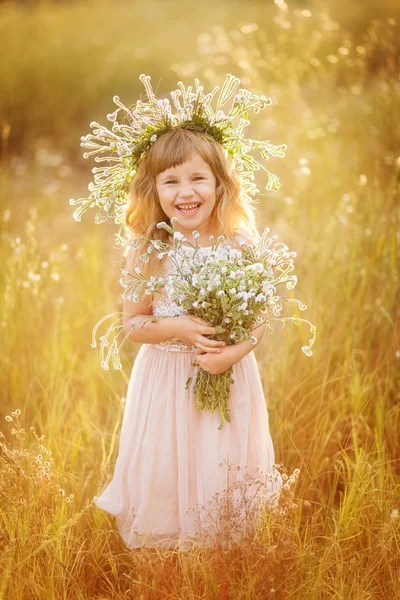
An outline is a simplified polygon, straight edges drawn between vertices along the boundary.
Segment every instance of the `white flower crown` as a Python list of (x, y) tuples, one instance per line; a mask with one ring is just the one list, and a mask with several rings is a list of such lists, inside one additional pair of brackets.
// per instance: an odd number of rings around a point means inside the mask
[[(243, 129), (250, 124), (248, 113), (252, 110), (257, 114), (272, 102), (263, 95), (258, 96), (245, 89), (239, 89), (227, 114), (221, 109), (234, 94), (240, 79), (228, 73), (221, 89), (214, 110), (212, 102), (220, 86), (205, 95), (196, 77), (194, 92), (191, 85), (185, 88), (182, 82), (178, 82), (179, 89), (169, 92), (177, 112), (173, 113), (168, 98), (156, 98), (151, 85), (150, 76), (141, 74), (139, 78), (145, 86), (147, 101), (138, 100), (131, 110), (122, 103), (117, 95), (112, 99), (118, 107), (113, 113), (107, 115), (107, 119), (113, 123), (111, 130), (95, 122), (89, 123), (94, 132), (81, 137), (81, 145), (90, 151), (83, 153), (84, 159), (96, 154), (94, 161), (113, 163), (108, 166), (93, 168), (94, 182), (89, 183), (90, 197), (68, 200), (71, 205), (79, 204), (72, 216), (78, 222), (89, 207), (98, 207), (94, 222), (101, 223), (110, 218), (121, 225), (116, 242), (123, 246), (127, 243), (127, 232), (125, 222), (125, 214), (129, 199), (130, 182), (135, 175), (140, 161), (163, 133), (176, 127), (204, 132), (206, 136), (222, 144), (233, 161), (242, 182), (242, 195), (249, 203), (258, 190), (254, 181), (254, 171), (262, 169), (268, 173), (267, 190), (277, 191), (280, 186), (279, 179), (254, 158), (252, 152), (257, 149), (262, 159), (268, 160), (270, 156), (285, 157), (286, 144), (276, 146), (267, 141), (247, 139), (243, 136)], [(129, 123), (118, 122), (117, 117), (121, 109)]]

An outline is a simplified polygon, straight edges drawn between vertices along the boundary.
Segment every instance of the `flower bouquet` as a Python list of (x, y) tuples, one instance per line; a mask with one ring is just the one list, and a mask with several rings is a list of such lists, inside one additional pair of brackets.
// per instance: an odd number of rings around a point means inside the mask
[[(142, 261), (148, 262), (150, 253), (157, 249), (160, 261), (167, 255), (173, 265), (166, 277), (145, 277), (137, 265), (133, 274), (123, 270), (123, 274), (132, 278), (128, 281), (120, 279), (125, 291), (121, 297), (137, 302), (142, 291), (146, 294), (160, 293), (166, 296), (176, 304), (181, 313), (201, 317), (216, 327), (216, 337), (230, 345), (247, 339), (256, 345), (257, 339), (251, 334), (254, 329), (265, 323), (272, 334), (271, 322), (280, 321), (284, 330), (286, 321), (299, 325), (304, 322), (309, 324), (312, 335), (308, 345), (301, 348), (308, 357), (312, 355), (311, 348), (315, 340), (316, 327), (308, 321), (295, 316), (281, 317), (283, 305), (287, 303), (296, 303), (301, 311), (308, 308), (295, 298), (281, 300), (277, 290), (278, 285), (286, 284), (287, 289), (294, 290), (298, 278), (291, 273), (296, 252), (289, 252), (286, 245), (275, 241), (276, 235), (268, 238), (269, 228), (265, 229), (257, 243), (252, 245), (242, 244), (240, 250), (219, 244), (226, 238), (220, 236), (215, 244), (213, 235), (209, 238), (212, 243), (211, 251), (204, 256), (197, 241), (199, 234), (196, 230), (192, 232), (194, 243), (190, 243), (181, 233), (175, 230), (176, 217), (172, 217), (170, 226), (164, 222), (158, 223), (156, 227), (166, 229), (173, 238), (172, 244), (152, 239), (146, 253), (140, 256)], [(220, 374), (212, 374), (205, 371), (196, 363), (191, 363), (199, 369), (186, 381), (186, 390), (194, 382), (194, 393), (198, 409), (219, 410), (221, 421), (219, 430), (225, 421), (230, 422), (228, 402), (230, 395), (230, 384), (235, 383), (232, 377), (233, 367)], [(116, 348), (114, 342), (108, 356), (115, 353)], [(145, 319), (154, 320), (161, 317), (153, 315)], [(110, 331), (103, 338), (105, 347)]]

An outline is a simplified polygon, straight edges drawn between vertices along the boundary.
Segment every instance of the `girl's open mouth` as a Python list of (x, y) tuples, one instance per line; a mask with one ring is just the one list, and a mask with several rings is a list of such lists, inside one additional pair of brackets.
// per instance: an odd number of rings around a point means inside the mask
[(200, 206), (200, 202), (196, 204), (184, 205), (179, 205), (176, 207), (178, 211), (182, 214), (190, 216), (191, 215), (195, 214), (198, 210)]

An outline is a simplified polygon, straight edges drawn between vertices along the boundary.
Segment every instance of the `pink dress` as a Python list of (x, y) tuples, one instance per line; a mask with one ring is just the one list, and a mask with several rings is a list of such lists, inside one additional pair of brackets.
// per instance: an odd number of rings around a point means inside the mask
[[(112, 478), (100, 495), (93, 498), (96, 506), (114, 516), (125, 544), (131, 549), (143, 546), (187, 548), (193, 543), (209, 543), (210, 538), (203, 535), (208, 531), (215, 499), (235, 482), (245, 481), (250, 473), (267, 473), (266, 484), (246, 488), (265, 500), (272, 499), (271, 506), (277, 501), (282, 484), (282, 478), (275, 466), (274, 448), (270, 434), (267, 408), (254, 350), (250, 352), (234, 365), (229, 403), (231, 422), (225, 422), (220, 431), (220, 412), (199, 411), (194, 398), (193, 383), (187, 391), (184, 387), (189, 376), (194, 374), (195, 348), (178, 342), (160, 344), (142, 344), (136, 356), (128, 386), (119, 443), (119, 450)], [(176, 304), (160, 296), (152, 303), (153, 313), (174, 316), (182, 313)], [(235, 493), (239, 503), (240, 492), (236, 489)], [(201, 250), (206, 253), (212, 247), (205, 247)]]

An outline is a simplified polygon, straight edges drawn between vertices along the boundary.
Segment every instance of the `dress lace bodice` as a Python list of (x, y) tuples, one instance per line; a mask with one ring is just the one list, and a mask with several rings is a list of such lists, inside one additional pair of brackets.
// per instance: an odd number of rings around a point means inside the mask
[[(176, 303), (165, 296), (157, 293), (153, 300), (152, 305), (152, 311), (153, 315), (159, 315), (168, 316), (172, 317), (177, 316), (184, 314), (184, 313)], [(249, 238), (238, 234), (237, 233), (236, 238), (239, 244), (249, 243)], [(212, 246), (206, 246), (199, 249), (200, 255), (205, 255), (211, 250)], [(220, 245), (217, 251), (217, 255), (223, 246)], [(168, 273), (163, 276), (168, 278)], [(187, 248), (191, 251), (193, 250), (190, 247)], [(226, 245), (224, 241), (222, 245)]]

